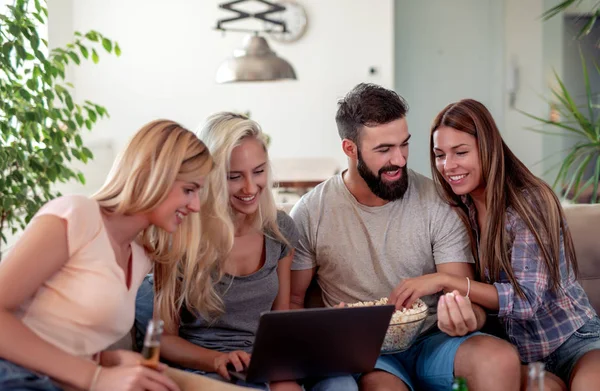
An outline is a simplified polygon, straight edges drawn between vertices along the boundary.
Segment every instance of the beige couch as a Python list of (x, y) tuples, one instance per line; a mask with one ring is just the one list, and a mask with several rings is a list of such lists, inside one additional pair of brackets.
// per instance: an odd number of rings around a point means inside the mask
[[(565, 205), (565, 213), (574, 241), (580, 272), (579, 279), (596, 311), (600, 314), (600, 204), (595, 205)], [(223, 383), (204, 378), (193, 376), (177, 371), (173, 377), (177, 379), (180, 384), (186, 384), (185, 389), (193, 389), (192, 385), (201, 385), (208, 390), (232, 390), (237, 389)], [(307, 306), (312, 307), (322, 305), (319, 287), (314, 281), (307, 295)], [(132, 335), (128, 335), (112, 347), (132, 349)]]
[(590, 205), (566, 205), (564, 208), (567, 220), (573, 239), (577, 256), (579, 268), (579, 279), (591, 302), (597, 313), (600, 313), (600, 204)]

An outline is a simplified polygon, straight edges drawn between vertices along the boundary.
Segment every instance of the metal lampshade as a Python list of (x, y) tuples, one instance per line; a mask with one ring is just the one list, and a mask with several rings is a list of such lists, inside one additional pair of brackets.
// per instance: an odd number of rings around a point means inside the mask
[(295, 72), (290, 63), (279, 57), (272, 51), (264, 37), (256, 35), (247, 35), (244, 39), (242, 48), (235, 50), (233, 57), (228, 59), (221, 64), (217, 70), (216, 79), (217, 83), (241, 82), (252, 81), (270, 81), (286, 79), (297, 79)]

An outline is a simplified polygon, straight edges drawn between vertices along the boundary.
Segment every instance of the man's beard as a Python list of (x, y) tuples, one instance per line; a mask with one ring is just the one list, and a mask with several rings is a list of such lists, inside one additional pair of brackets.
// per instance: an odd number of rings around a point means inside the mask
[[(387, 201), (394, 201), (402, 198), (407, 190), (408, 184), (407, 166), (400, 167), (395, 165), (390, 165), (382, 167), (376, 175), (370, 170), (362, 158), (360, 151), (358, 149), (358, 163), (357, 168), (360, 175), (366, 183), (371, 191), (378, 197)], [(382, 179), (383, 172), (401, 170), (401, 175), (399, 179), (393, 182), (387, 182)]]

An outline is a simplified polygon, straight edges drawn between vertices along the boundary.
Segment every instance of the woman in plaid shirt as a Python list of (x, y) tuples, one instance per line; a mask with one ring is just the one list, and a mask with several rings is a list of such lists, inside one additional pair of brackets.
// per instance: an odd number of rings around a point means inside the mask
[[(469, 328), (468, 323), (472, 317), (469, 299), (496, 314), (511, 341), (517, 348), (523, 363), (543, 361), (548, 371), (558, 376), (573, 390), (589, 390), (591, 384), (600, 384), (600, 321), (577, 279), (577, 264), (572, 240), (559, 199), (545, 182), (533, 175), (505, 144), (491, 115), (484, 105), (474, 100), (466, 99), (446, 106), (434, 120), (431, 133), (431, 162), (434, 180), (442, 197), (455, 208), (468, 228), (481, 282), (474, 282), (453, 276), (437, 274), (406, 281), (394, 294), (393, 300), (407, 304), (416, 297), (443, 290), (455, 293), (454, 297), (442, 296), (438, 308), (439, 322), (465, 323), (465, 333)], [(553, 385), (557, 390), (565, 386), (556, 381)]]

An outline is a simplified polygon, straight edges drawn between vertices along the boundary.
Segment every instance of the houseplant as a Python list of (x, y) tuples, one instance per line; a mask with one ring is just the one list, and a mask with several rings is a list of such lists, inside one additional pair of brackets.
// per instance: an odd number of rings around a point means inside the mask
[(0, 11), (0, 249), (7, 239), (5, 234), (23, 228), (41, 206), (50, 199), (58, 196), (52, 189), (53, 183), (74, 180), (84, 183), (85, 179), (81, 173), (70, 168), (69, 162), (75, 159), (85, 163), (93, 157), (91, 151), (83, 145), (81, 133), (84, 128), (91, 129), (98, 119), (108, 115), (105, 108), (87, 100), (81, 104), (74, 101), (70, 92), (73, 86), (65, 81), (65, 70), (69, 64), (80, 64), (83, 59), (90, 59), (96, 64), (99, 60), (98, 50), (102, 50), (119, 56), (121, 51), (118, 44), (96, 31), (75, 34), (73, 42), (65, 47), (49, 51), (48, 42), (40, 37), (38, 26), (46, 24), (48, 14), (45, 0), (14, 0), (13, 4)]
[[(556, 131), (533, 128), (529, 129), (546, 134), (563, 136), (568, 133), (577, 137), (577, 142), (567, 149), (566, 157), (562, 161), (553, 185), (554, 189), (559, 189), (567, 200), (577, 201), (585, 194), (590, 194), (585, 200), (593, 204), (600, 201), (598, 193), (600, 178), (600, 117), (596, 112), (599, 106), (593, 102), (597, 93), (592, 91), (589, 79), (589, 73), (582, 54), (580, 53), (586, 92), (586, 104), (582, 107), (577, 105), (572, 95), (565, 86), (559, 75), (554, 73), (558, 87), (552, 90), (552, 98), (549, 102), (558, 115), (558, 118), (544, 118), (520, 111), (525, 115)], [(584, 180), (584, 175), (590, 168), (594, 169), (592, 175)], [(595, 71), (600, 73), (600, 69), (596, 64)]]
[[(567, 10), (572, 7), (576, 7), (581, 4), (584, 0), (564, 0), (559, 3), (553, 7), (544, 12), (542, 15), (543, 20), (547, 20), (552, 18), (557, 15), (561, 14)], [(595, 3), (590, 12), (590, 18), (586, 24), (582, 27), (577, 37), (580, 38), (590, 33), (596, 21), (600, 15), (600, 3)]]
[[(531, 129), (542, 133), (563, 136), (571, 134), (578, 140), (566, 150), (566, 156), (562, 160), (553, 185), (566, 199), (571, 201), (596, 203), (600, 201), (598, 190), (600, 179), (600, 117), (597, 112), (600, 107), (594, 102), (599, 93), (592, 90), (588, 71), (584, 57), (580, 49), (583, 77), (586, 93), (584, 105), (577, 105), (573, 95), (569, 92), (560, 76), (555, 71), (554, 76), (558, 87), (552, 90), (552, 98), (548, 101), (553, 112), (549, 118), (543, 118), (523, 112), (527, 116), (540, 122), (545, 129)], [(583, 0), (564, 0), (542, 14), (543, 19), (547, 20), (561, 14), (571, 7), (577, 7)], [(589, 12), (590, 16), (588, 20), (578, 33), (577, 38), (588, 35), (592, 30), (600, 14), (600, 3), (596, 3)], [(594, 71), (600, 73), (600, 69), (596, 63)], [(548, 131), (552, 129), (559, 131)]]

